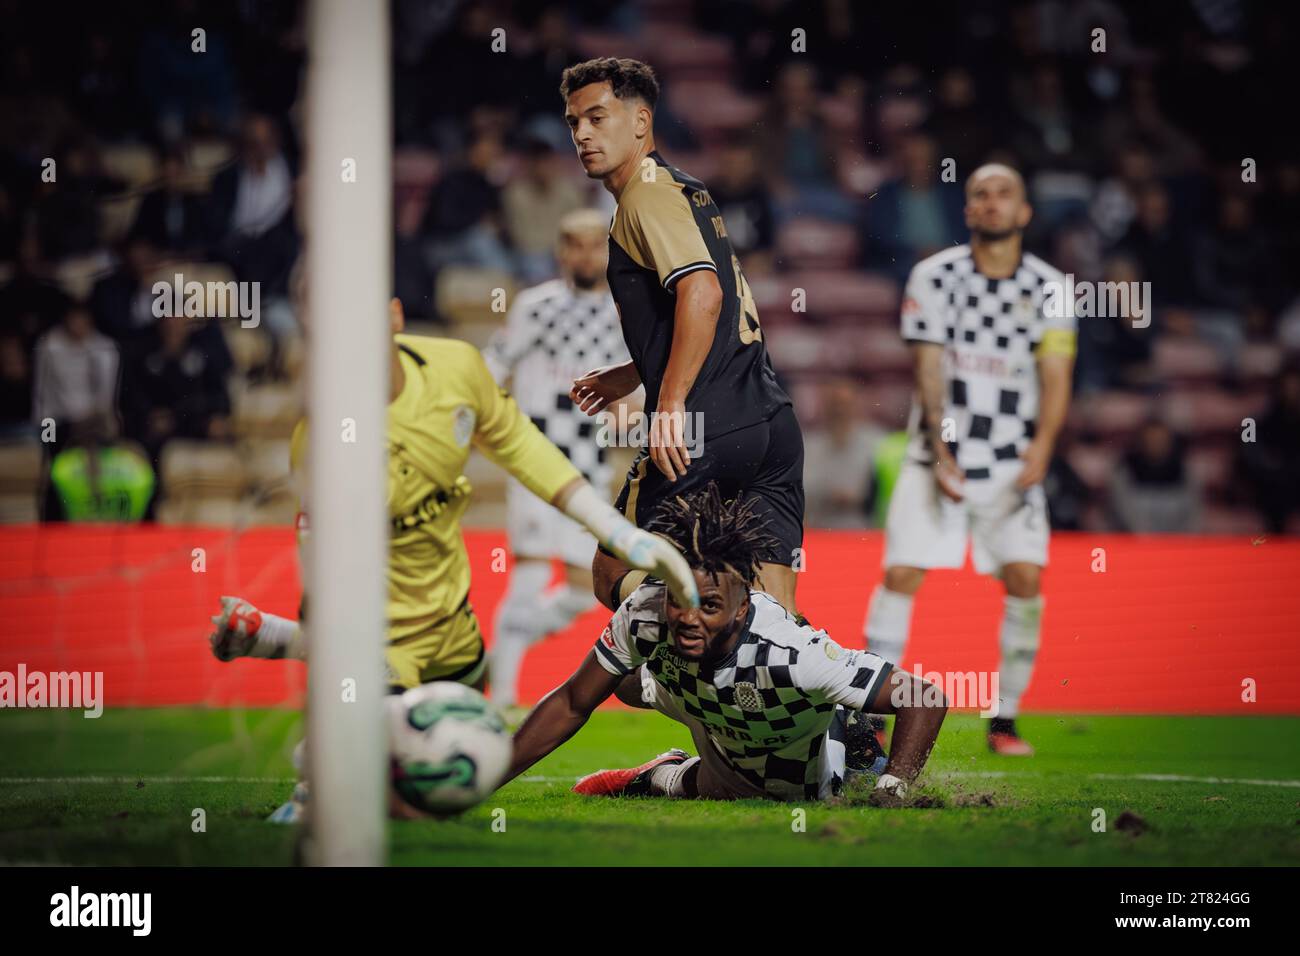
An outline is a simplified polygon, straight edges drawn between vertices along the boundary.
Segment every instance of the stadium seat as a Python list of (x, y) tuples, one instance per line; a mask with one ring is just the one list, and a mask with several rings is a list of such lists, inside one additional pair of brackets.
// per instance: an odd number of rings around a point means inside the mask
[(286, 440), (259, 440), (247, 442), (241, 449), (245, 479), (248, 485), (256, 489), (263, 490), (288, 483), (290, 479), (290, 442)]
[(889, 316), (896, 318), (899, 301), (899, 286), (892, 280), (879, 274), (852, 270), (837, 270), (831, 271), (808, 270), (791, 272), (780, 277), (784, 300), (783, 308), (790, 309), (790, 289), (801, 288), (806, 291), (807, 313), (821, 317), (830, 315)]
[(494, 290), (504, 290), (507, 304), (515, 292), (515, 281), (509, 273), (488, 269), (451, 266), (441, 270), (438, 277), (436, 306), (438, 313), (453, 322), (466, 324), (485, 323), (495, 328), (504, 323), (504, 312), (493, 312)]
[(143, 195), (137, 192), (128, 192), (113, 196), (106, 197), (100, 200), (98, 205), (101, 228), (101, 238), (105, 243), (114, 244), (122, 240), (135, 222)]
[(1203, 511), (1201, 531), (1206, 534), (1233, 535), (1262, 535), (1265, 529), (1262, 517), (1255, 510), (1212, 505), (1207, 505)]
[(43, 448), (35, 439), (16, 442), (0, 444), (0, 524), (24, 523), (38, 521), (43, 469)]
[(233, 323), (219, 323), (222, 333), (235, 364), (236, 373), (246, 376), (253, 370), (266, 364), (270, 356), (272, 343), (269, 335), (261, 328), (244, 329)]
[(232, 396), (234, 400), (233, 429), (240, 438), (287, 439), (292, 433), (293, 427), (302, 416), (302, 401), (298, 386), (278, 383), (270, 383), (251, 386), (241, 391), (237, 389)]
[(1156, 340), (1153, 351), (1153, 360), (1156, 379), (1168, 382), (1197, 382), (1213, 380), (1219, 376), (1224, 365), (1220, 352), (1210, 344), (1194, 339), (1166, 336)]
[(101, 251), (62, 260), (54, 269), (54, 279), (58, 286), (73, 299), (83, 302), (88, 299), (96, 282), (108, 274), (111, 269), (111, 263), (106, 254)]
[[(706, 138), (717, 131), (750, 129), (758, 120), (763, 109), (761, 100), (741, 93), (731, 83), (688, 80), (673, 83), (669, 88), (669, 102), (675, 115), (687, 123), (693, 131)], [(694, 175), (700, 175), (692, 169)]]
[(1268, 381), (1277, 374), (1286, 358), (1284, 348), (1273, 343), (1252, 343), (1243, 347), (1237, 356), (1237, 370), (1242, 379), (1251, 382)]
[(1163, 396), (1159, 404), (1163, 416), (1173, 428), (1187, 435), (1239, 440), (1242, 419), (1257, 408), (1253, 397), (1219, 389), (1201, 387), (1177, 389)]
[(157, 177), (159, 164), (157, 154), (151, 146), (140, 144), (116, 144), (104, 146), (100, 154), (102, 165), (107, 175), (124, 181), (129, 189), (139, 189), (153, 184)]
[(1113, 391), (1092, 394), (1078, 398), (1072, 403), (1069, 415), (1069, 424), (1072, 431), (1121, 441), (1134, 432), (1151, 413), (1154, 406), (1148, 397), (1125, 392)]
[(189, 186), (201, 192), (206, 192), (214, 175), (234, 160), (234, 150), (232, 145), (224, 139), (205, 139), (191, 142), (188, 149)]
[(1190, 474), (1206, 491), (1217, 495), (1227, 488), (1232, 478), (1234, 458), (1234, 449), (1230, 447), (1202, 446), (1193, 447), (1187, 454), (1185, 464)]
[(1070, 466), (1087, 486), (1095, 491), (1105, 488), (1120, 456), (1119, 449), (1111, 445), (1084, 443), (1077, 443), (1068, 449), (1065, 456)]
[(809, 217), (800, 217), (781, 226), (777, 236), (777, 253), (791, 269), (818, 269), (847, 268), (856, 260), (858, 253), (857, 231), (850, 225)]
[(247, 486), (243, 463), (237, 448), (225, 443), (182, 440), (175, 440), (165, 446), (160, 457), (160, 480), (168, 498), (177, 501), (193, 498), (212, 497), (239, 498)]

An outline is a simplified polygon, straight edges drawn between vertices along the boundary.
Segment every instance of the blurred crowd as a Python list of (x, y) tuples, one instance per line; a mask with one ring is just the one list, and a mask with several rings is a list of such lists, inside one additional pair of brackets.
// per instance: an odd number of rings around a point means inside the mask
[[(666, 157), (709, 183), (756, 296), (774, 364), (792, 392), (807, 438), (809, 526), (864, 527), (879, 523), (899, 454), (910, 389), (910, 361), (896, 331), (900, 287), (916, 260), (965, 239), (961, 182), (979, 162), (1002, 159), (1023, 170), (1035, 210), (1026, 245), (1077, 280), (1150, 282), (1149, 322), (1082, 318), (1074, 407), (1047, 485), (1059, 527), (1174, 532), (1300, 531), (1300, 156), (1285, 108), (1298, 15), (1291, 5), (1197, 0), (876, 4), (747, 0), (540, 4), (393, 0), (395, 288), (415, 322), (483, 344), (499, 319), (483, 290), (524, 287), (554, 275), (554, 223), (572, 208), (612, 205), (573, 159), (557, 91), (563, 67), (594, 55), (636, 55), (656, 67), (663, 87), (655, 134)], [(304, 21), (297, 0), (147, 2), (112, 8), (53, 3), (40, 10), (0, 0), (6, 22), (26, 25), (0, 36), (0, 426), (7, 438), (40, 441), (42, 464), (69, 447), (115, 450), (151, 472), (149, 495), (125, 494), (122, 512), (171, 520), (194, 514), (157, 509), (185, 465), (168, 447), (232, 448), (232, 469), (279, 454), (294, 416), (301, 341), (288, 290), (302, 240), (297, 204)], [(260, 283), (262, 324), (254, 331), (228, 319), (156, 317), (151, 284), (181, 270), (190, 275)], [(41, 513), (52, 519), (73, 511), (44, 477)], [(807, 288), (807, 312), (791, 312), (791, 288)], [(229, 486), (247, 496), (256, 477), (242, 472)], [(40, 439), (44, 420), (59, 422), (57, 437)]]

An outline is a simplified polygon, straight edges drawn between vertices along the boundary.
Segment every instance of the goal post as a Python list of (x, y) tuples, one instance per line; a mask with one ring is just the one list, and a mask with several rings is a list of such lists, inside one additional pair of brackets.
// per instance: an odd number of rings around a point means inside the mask
[(308, 440), (308, 543), (306, 549), (309, 641), (307, 723), (308, 776), (311, 788), (304, 861), (314, 865), (381, 865), (385, 860), (386, 739), (382, 712), (387, 548), (386, 483), (386, 435), (390, 338), (387, 313), (392, 271), (391, 72), (388, 0), (312, 0), (309, 10), (306, 121), (307, 386)]

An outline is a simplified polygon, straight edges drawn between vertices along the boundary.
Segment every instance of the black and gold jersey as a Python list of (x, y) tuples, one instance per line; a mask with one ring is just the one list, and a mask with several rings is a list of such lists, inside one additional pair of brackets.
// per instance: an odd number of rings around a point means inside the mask
[(756, 308), (719, 211), (704, 184), (665, 162), (657, 151), (649, 154), (642, 167), (622, 189), (610, 231), (608, 281), (619, 312), (626, 345), (646, 390), (646, 409), (655, 410), (673, 339), (676, 283), (684, 276), (704, 268), (716, 272), (724, 300), (712, 345), (686, 400), (686, 412), (700, 415), (704, 436), (712, 437), (766, 420), (791, 401), (778, 382), (767, 354)]

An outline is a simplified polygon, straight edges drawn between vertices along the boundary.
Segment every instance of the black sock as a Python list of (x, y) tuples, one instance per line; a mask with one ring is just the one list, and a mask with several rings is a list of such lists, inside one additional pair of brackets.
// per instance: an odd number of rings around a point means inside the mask
[(992, 718), (990, 721), (990, 733), (1000, 733), (1009, 734), (1015, 736), (1016, 734), (1014, 719), (1010, 718)]

